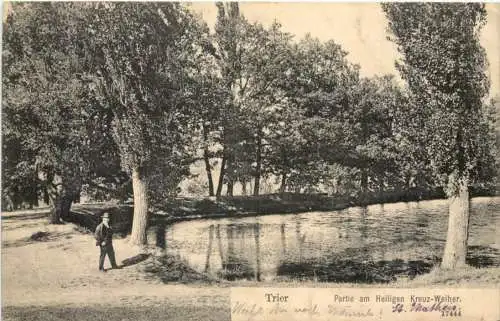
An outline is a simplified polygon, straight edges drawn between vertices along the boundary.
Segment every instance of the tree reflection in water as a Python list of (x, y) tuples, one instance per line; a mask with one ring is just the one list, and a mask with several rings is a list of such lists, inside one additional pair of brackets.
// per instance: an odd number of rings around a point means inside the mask
[[(279, 215), (254, 218), (215, 220), (178, 224), (179, 229), (167, 227), (168, 240), (175, 244), (169, 251), (179, 250), (195, 270), (218, 274), (222, 278), (230, 280), (243, 279), (251, 280), (300, 279), (340, 282), (388, 282), (401, 276), (410, 277), (427, 272), (439, 262), (446, 233), (446, 203), (437, 201), (407, 204), (403, 203), (355, 208), (328, 213), (308, 213), (292, 215)], [(471, 244), (466, 262), (474, 266), (500, 266), (500, 257), (495, 226), (500, 223), (500, 204), (486, 206), (478, 201), (472, 208), (475, 215), (471, 215)], [(157, 247), (165, 247), (164, 226), (155, 226), (157, 235)], [(201, 229), (203, 237), (199, 237)]]
[(221, 263), (221, 267), (224, 271), (226, 263), (224, 257), (223, 251), (222, 242), (220, 231), (220, 224), (217, 224), (216, 231), (216, 237), (218, 245), (218, 247)]
[(283, 260), (286, 255), (286, 250), (287, 252), (286, 245), (286, 240), (285, 225), (283, 222), (280, 226), (281, 239), (281, 243), (282, 259), (283, 257)]
[(254, 225), (255, 244), (256, 250), (256, 254), (255, 273), (255, 280), (260, 281), (261, 273), (260, 253), (260, 226), (258, 223)]
[[(227, 224), (226, 229), (227, 249), (225, 253), (222, 245), (223, 237), (220, 232), (220, 227), (217, 228), (215, 233), (217, 241), (219, 245), (219, 250), (221, 258), (221, 269), (217, 273), (219, 277), (229, 280), (246, 279), (254, 279), (257, 274), (248, 260), (243, 254), (248, 250), (243, 247), (239, 248), (238, 254), (235, 247), (235, 238), (239, 237), (243, 238), (242, 232), (245, 228), (242, 226)], [(240, 243), (241, 246), (244, 246), (244, 243)]]
[(212, 252), (213, 237), (214, 231), (214, 225), (210, 225), (209, 228), (209, 237), (208, 242), (206, 259), (205, 264), (205, 272), (208, 272), (210, 265), (210, 256)]
[(166, 250), (166, 229), (167, 225), (166, 220), (162, 219), (157, 222), (155, 233), (156, 239), (156, 247), (162, 250)]

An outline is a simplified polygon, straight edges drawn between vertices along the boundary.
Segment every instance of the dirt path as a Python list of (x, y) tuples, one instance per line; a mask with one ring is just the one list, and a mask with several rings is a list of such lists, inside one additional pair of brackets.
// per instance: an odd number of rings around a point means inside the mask
[[(56, 226), (47, 224), (43, 213), (31, 212), (2, 215), (2, 297), (3, 319), (22, 320), (56, 320), (63, 319), (70, 314), (84, 319), (93, 320), (102, 313), (114, 315), (111, 319), (122, 320), (128, 319), (126, 311), (133, 316), (142, 309), (158, 316), (170, 315), (176, 311), (176, 320), (192, 320), (193, 315), (205, 320), (214, 320), (229, 319), (229, 288), (222, 286), (203, 286), (176, 284), (165, 284), (154, 278), (149, 278), (140, 271), (142, 262), (117, 270), (113, 270), (103, 273), (98, 271), (98, 249), (95, 245), (92, 234), (84, 234), (71, 224)], [(116, 240), (114, 244), (118, 263), (139, 254), (123, 240)], [(37, 236), (37, 240), (30, 239), (32, 235)], [(142, 319), (137, 314), (133, 320)], [(106, 267), (110, 267), (107, 260)]]

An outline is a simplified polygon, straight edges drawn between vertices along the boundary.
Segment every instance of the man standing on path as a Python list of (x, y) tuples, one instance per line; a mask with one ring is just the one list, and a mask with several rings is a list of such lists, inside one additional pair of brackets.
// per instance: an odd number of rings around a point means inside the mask
[(99, 271), (105, 272), (104, 265), (104, 261), (107, 254), (113, 269), (117, 269), (118, 267), (116, 263), (114, 250), (113, 246), (112, 241), (113, 230), (109, 224), (110, 220), (109, 213), (105, 212), (102, 217), (102, 223), (97, 226), (95, 233), (96, 242), (96, 246), (100, 246)]

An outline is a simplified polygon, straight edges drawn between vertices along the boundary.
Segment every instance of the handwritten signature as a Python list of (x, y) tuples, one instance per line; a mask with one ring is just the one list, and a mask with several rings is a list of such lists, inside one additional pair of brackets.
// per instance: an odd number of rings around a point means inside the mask
[(461, 316), (461, 310), (460, 306), (453, 304), (446, 304), (442, 302), (438, 302), (430, 304), (425, 304), (414, 302), (411, 305), (408, 310), (406, 308), (404, 304), (400, 303), (393, 305), (392, 310), (393, 313), (412, 312), (421, 312), (425, 313), (434, 312), (441, 313), (442, 316)]

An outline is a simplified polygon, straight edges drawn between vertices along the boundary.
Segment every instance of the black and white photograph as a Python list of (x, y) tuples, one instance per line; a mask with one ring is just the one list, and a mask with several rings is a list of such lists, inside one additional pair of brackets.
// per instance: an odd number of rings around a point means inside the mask
[[(86, 1), (24, 2), (3, 2), (1, 79), (1, 320), (209, 321), (376, 320), (500, 320), (500, 298), (500, 3), (472, 2), (128, 2)], [(329, 305), (316, 304), (306, 290), (331, 291), (332, 296), (315, 294)], [(399, 296), (401, 289), (415, 289), (415, 293)], [(308, 308), (297, 305), (308, 300)], [(429, 290), (429, 296), (416, 293)]]

